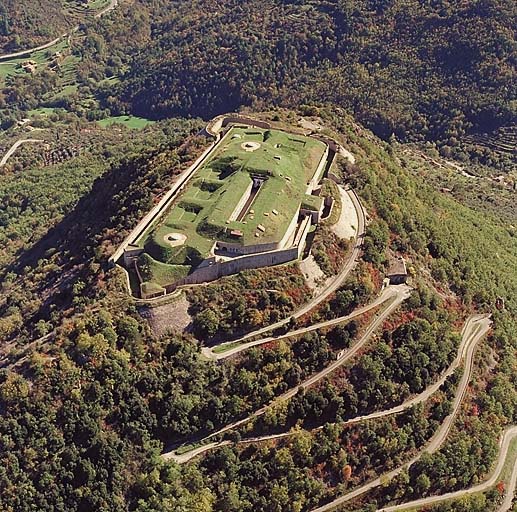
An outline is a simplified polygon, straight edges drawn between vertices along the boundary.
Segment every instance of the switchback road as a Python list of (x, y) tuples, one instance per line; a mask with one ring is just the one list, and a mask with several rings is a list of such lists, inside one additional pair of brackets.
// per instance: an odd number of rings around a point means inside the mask
[[(380, 512), (391, 512), (400, 511), (433, 505), (444, 501), (457, 499), (472, 494), (484, 492), (495, 486), (500, 480), (501, 473), (505, 464), (506, 460), (509, 455), (509, 448), (511, 443), (517, 436), (517, 426), (513, 426), (505, 431), (500, 442), (500, 450), (497, 464), (489, 479), (471, 488), (436, 496), (420, 499), (400, 505), (391, 506), (377, 510)], [(498, 512), (506, 512), (511, 509), (517, 478), (517, 462), (514, 460), (514, 467), (505, 494), (505, 498)]]
[[(333, 510), (337, 507), (360, 496), (381, 485), (382, 483), (390, 480), (420, 459), (424, 453), (434, 453), (440, 448), (450, 431), (454, 420), (458, 413), (468, 385), (471, 377), (474, 357), (474, 351), (465, 351), (465, 370), (461, 380), (457, 387), (452, 407), (452, 412), (441, 425), (424, 449), (405, 464), (358, 488), (353, 491), (335, 499), (331, 502), (315, 509), (311, 512), (325, 512)], [(484, 315), (478, 315), (471, 320), (479, 323), (476, 336), (482, 337), (489, 330), (491, 323), (488, 316)]]
[[(486, 317), (482, 315), (476, 315), (468, 318), (463, 327), (461, 340), (456, 358), (435, 383), (426, 388), (423, 392), (397, 406), (395, 406), (389, 409), (375, 412), (369, 414), (355, 417), (340, 423), (340, 425), (345, 426), (365, 421), (389, 416), (401, 413), (416, 405), (426, 401), (437, 391), (454, 372), (463, 363), (468, 365), (472, 361), (475, 349), (478, 343), (486, 333), (489, 327), (485, 321)], [(240, 443), (250, 443), (271, 440), (291, 436), (292, 432), (283, 433), (250, 438), (241, 440)], [(322, 426), (313, 430), (319, 430), (323, 428)]]
[(218, 360), (227, 358), (247, 349), (270, 342), (301, 335), (312, 331), (334, 326), (362, 315), (387, 301), (396, 297), (402, 292), (400, 288), (393, 286), (387, 286), (381, 293), (378, 298), (369, 304), (354, 310), (351, 314), (322, 322), (306, 327), (291, 331), (282, 335), (274, 336), (270, 336), (238, 345), (221, 353), (214, 352), (214, 347), (203, 347), (202, 354), (211, 359)]
[[(270, 403), (262, 407), (247, 417), (234, 422), (207, 436), (203, 439), (199, 440), (201, 443), (215, 436), (220, 435), (264, 414), (268, 410), (272, 407), (295, 396), (301, 389), (313, 385), (326, 377), (353, 357), (361, 350), (375, 331), (390, 314), (404, 301), (410, 296), (411, 288), (405, 285), (401, 285), (396, 287), (399, 291), (394, 300), (369, 324), (361, 338), (349, 349), (340, 354), (337, 359), (324, 369), (310, 377), (302, 383), (279, 396)], [(183, 463), (188, 461), (194, 457), (214, 447), (212, 443), (180, 455), (175, 453), (175, 450), (170, 450), (161, 456), (166, 460), (174, 460), (179, 463)]]

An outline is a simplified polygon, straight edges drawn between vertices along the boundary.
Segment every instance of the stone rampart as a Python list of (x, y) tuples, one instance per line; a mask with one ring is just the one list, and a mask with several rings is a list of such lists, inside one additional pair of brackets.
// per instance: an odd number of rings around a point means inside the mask
[(298, 258), (298, 247), (292, 247), (292, 248), (248, 255), (237, 257), (233, 259), (215, 263), (207, 267), (198, 268), (191, 274), (179, 280), (172, 285), (166, 287), (167, 294), (182, 285), (200, 284), (206, 282), (215, 280), (221, 277), (237, 273), (244, 270), (253, 269), (281, 264), (294, 260)]
[(319, 184), (321, 180), (323, 172), (325, 169), (327, 162), (328, 155), (330, 150), (328, 144), (326, 149), (310, 182), (306, 190), (306, 194), (311, 195), (313, 191)]
[(258, 120), (243, 115), (231, 113), (233, 114), (226, 114), (218, 116), (209, 122), (206, 128), (206, 132), (213, 137), (217, 137), (222, 129), (231, 124), (241, 124), (258, 127), (264, 129), (271, 129), (271, 124), (267, 122)]

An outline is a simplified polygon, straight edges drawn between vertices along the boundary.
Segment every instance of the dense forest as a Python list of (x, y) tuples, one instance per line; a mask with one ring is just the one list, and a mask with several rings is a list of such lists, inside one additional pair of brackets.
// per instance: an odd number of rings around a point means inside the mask
[[(517, 424), (517, 231), (515, 227), (516, 7), (512, 0), (249, 0), (175, 0), (122, 0), (110, 15), (93, 19), (92, 12), (108, 2), (0, 0), (0, 48), (5, 52), (45, 43), (82, 22), (61, 49), (63, 60), (55, 61), (56, 47), (37, 55), (38, 68), (32, 75), (20, 71), (13, 62), (0, 64), (0, 147), (3, 153), (22, 136), (43, 138), (46, 145), (21, 147), (0, 172), (0, 509), (10, 512), (170, 511), (221, 512), (307, 512), (407, 462), (423, 448), (449, 413), (462, 370), (458, 368), (429, 399), (397, 415), (344, 425), (353, 418), (400, 404), (433, 384), (456, 357), (462, 325), (473, 312), (491, 313), (492, 328), (476, 349), (473, 375), (450, 433), (442, 447), (342, 510), (369, 512), (385, 505), (469, 487), (486, 478), (498, 453), (498, 438), (507, 426)], [(320, 307), (274, 331), (278, 333), (347, 314), (376, 298), (388, 266), (388, 252), (407, 258), (413, 292), (381, 325), (353, 359), (307, 388), (302, 382), (330, 365), (361, 337), (383, 306), (339, 325), (261, 345), (216, 363), (200, 353), (208, 346), (287, 317), (313, 293), (297, 264), (248, 271), (191, 289), (185, 299), (192, 324), (189, 332), (153, 331), (138, 302), (128, 295), (124, 272), (107, 264), (115, 248), (176, 178), (210, 143), (200, 133), (207, 118), (237, 109), (285, 127), (308, 117), (356, 158), (339, 158), (332, 169), (336, 177), (356, 190), (369, 215), (361, 260), (346, 282)], [(324, 223), (314, 233), (313, 255), (326, 277), (336, 275), (351, 248)], [(488, 492), (435, 507), (436, 512), (492, 512), (501, 500), (501, 483)], [(228, 443), (181, 466), (160, 457), (166, 449), (195, 447), (205, 436)], [(97, 122), (129, 114), (145, 117), (141, 130)], [(286, 434), (276, 439), (249, 443), (250, 435)], [(244, 418), (243, 424), (222, 434), (217, 430)], [(291, 398), (280, 400), (285, 392), (300, 386)]]
[(393, 133), (401, 139), (428, 140), (446, 140), (453, 144), (466, 133), (473, 131), (487, 132), (515, 121), (515, 111), (511, 101), (516, 92), (512, 69), (515, 64), (513, 30), (516, 13), (515, 4), (509, 0), (489, 0), (461, 2), (418, 2), (353, 0), (339, 1), (282, 1), (220, 2), (216, 11), (210, 9), (208, 1), (178, 2), (165, 20), (153, 27), (152, 42), (136, 54), (116, 91), (106, 91), (106, 101), (115, 108), (157, 118), (173, 115), (211, 116), (247, 105), (260, 105), (327, 102), (344, 108), (381, 137), (387, 138)]
[[(240, 2), (233, 0), (220, 1), (215, 11), (207, 0), (175, 1), (173, 10), (167, 0), (122, 2), (106, 19), (90, 20), (72, 37), (69, 64), (53, 71), (43, 66), (36, 76), (10, 75), (3, 92), (7, 108), (0, 120), (23, 107), (28, 110), (37, 106), (62, 107), (92, 118), (129, 113), (152, 119), (180, 116), (209, 118), (217, 114), (249, 106), (257, 110), (273, 105), (296, 107), (305, 104), (331, 104), (342, 108), (385, 140), (393, 134), (400, 140), (436, 141), (449, 152), (478, 132), (485, 133), (515, 124), (515, 43), (514, 30), (517, 14), (512, 0), (471, 0), (464, 2), (373, 1), (369, 0), (276, 0)], [(495, 160), (494, 151), (469, 143), (467, 151), (484, 164)], [(72, 83), (80, 87), (67, 90)]]
[[(148, 144), (147, 151), (116, 157), (69, 214), (65, 215), (47, 235), (18, 254), (12, 254), (8, 280), (2, 282), (2, 335), (17, 340), (10, 355), (1, 359), (0, 385), (1, 507), (6, 510), (125, 510), (156, 511), (166, 508), (203, 511), (307, 510), (407, 459), (428, 440), (448, 410), (454, 379), (430, 402), (396, 417), (343, 428), (339, 423), (359, 411), (380, 409), (424, 388), (448, 364), (456, 351), (458, 326), (470, 307), (494, 313), (494, 327), (489, 346), (500, 362), (496, 375), (481, 372), (450, 440), (438, 454), (425, 459), (388, 494), (400, 499), (467, 486), (488, 469), (496, 453), (497, 435), (505, 425), (516, 421), (515, 342), (516, 275), (508, 270), (517, 266), (515, 231), (488, 215), (475, 212), (436, 192), (410, 171), (410, 162), (395, 158), (395, 148), (372, 137), (368, 132), (331, 111), (320, 110), (320, 115), (358, 159), (346, 177), (357, 189), (374, 220), (369, 231), (364, 270), (383, 267), (386, 247), (408, 254), (416, 267), (429, 270), (436, 294), (426, 278), (406, 306), (384, 326), (379, 338), (342, 373), (295, 397), (284, 409), (274, 409), (253, 427), (266, 432), (288, 430), (299, 417), (307, 429), (278, 444), (228, 446), (187, 465), (164, 464), (158, 456), (163, 447), (205, 434), (258, 408), (324, 366), (349, 345), (362, 329), (361, 322), (329, 332), (256, 349), (223, 365), (201, 359), (198, 342), (189, 337), (153, 335), (128, 297), (120, 273), (103, 266), (113, 247), (149, 207), (170, 178), (202, 148), (191, 123), (174, 122), (168, 143)], [(331, 309), (342, 307), (342, 312), (367, 299), (353, 281), (338, 294)], [(234, 324), (229, 300), (211, 306), (225, 328)], [(50, 229), (57, 217), (41, 215), (52, 206), (42, 202), (40, 218)], [(260, 279), (248, 274), (225, 286), (238, 291), (243, 279)], [(211, 294), (209, 286), (196, 300), (201, 310)], [(505, 312), (495, 309), (496, 297), (505, 297)], [(47, 332), (52, 342), (28, 343)], [(241, 304), (241, 317), (254, 313)], [(247, 431), (231, 433), (234, 442)], [(311, 432), (319, 424), (324, 429)]]
[(74, 23), (81, 19), (87, 0), (68, 0), (56, 2), (51, 0), (0, 0), (0, 48), (4, 52), (22, 50), (47, 43), (52, 39), (61, 35), (72, 27)]

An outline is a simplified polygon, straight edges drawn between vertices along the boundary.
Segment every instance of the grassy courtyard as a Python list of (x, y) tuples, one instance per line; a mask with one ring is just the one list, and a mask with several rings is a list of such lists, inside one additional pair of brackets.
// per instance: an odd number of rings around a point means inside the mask
[[(172, 274), (177, 275), (178, 267), (194, 268), (208, 255), (215, 241), (224, 241), (242, 245), (252, 245), (276, 243), (281, 241), (301, 205), (315, 202), (304, 193), (325, 152), (325, 144), (314, 139), (277, 130), (264, 130), (255, 128), (233, 127), (209, 161), (201, 167), (167, 213), (157, 222), (141, 240), (141, 244), (151, 258), (146, 260), (149, 278), (163, 285), (169, 278), (161, 265), (166, 264), (174, 267)], [(243, 199), (249, 196), (254, 175), (263, 178), (261, 188), (245, 207)], [(176, 245), (170, 242), (169, 235), (178, 233), (186, 237), (185, 244)], [(242, 214), (237, 221), (237, 212)]]

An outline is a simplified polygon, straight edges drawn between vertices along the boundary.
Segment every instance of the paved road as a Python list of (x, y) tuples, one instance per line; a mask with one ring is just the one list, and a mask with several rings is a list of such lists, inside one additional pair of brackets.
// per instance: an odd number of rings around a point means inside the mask
[(110, 4), (99, 12), (94, 15), (95, 18), (99, 18), (115, 9), (119, 3), (118, 0), (110, 0)]
[[(472, 360), (477, 344), (486, 333), (490, 326), (485, 321), (486, 317), (482, 315), (475, 315), (468, 318), (463, 327), (462, 332), (462, 338), (458, 350), (458, 354), (451, 364), (435, 383), (426, 388), (423, 392), (397, 406), (395, 406), (389, 409), (375, 412), (365, 415), (355, 417), (340, 423), (340, 425), (345, 426), (365, 421), (398, 414), (420, 403), (427, 401), (445, 382), (463, 362), (467, 363)], [(286, 432), (284, 433), (254, 437), (241, 440), (240, 443), (250, 443), (271, 440), (291, 436), (293, 432)], [(323, 428), (323, 425), (314, 429), (315, 431)]]
[(58, 43), (62, 39), (66, 37), (69, 33), (65, 33), (49, 42), (43, 45), (35, 47), (29, 49), (7, 54), (0, 55), (0, 61), (5, 60), (26, 56), (38, 51), (46, 49)]
[[(336, 291), (343, 283), (350, 272), (356, 265), (359, 259), (365, 231), (366, 221), (366, 213), (359, 200), (356, 193), (352, 190), (346, 190), (355, 206), (359, 221), (357, 229), (357, 237), (352, 251), (342, 269), (317, 296), (286, 318), (275, 323), (247, 334), (236, 340), (226, 342), (221, 345), (243, 342), (251, 338), (262, 335), (283, 326), (292, 320), (292, 318), (296, 319), (301, 317), (313, 309)], [(210, 349), (206, 349), (206, 356), (213, 357)], [(224, 357), (227, 356), (223, 354), (218, 354)]]
[(18, 141), (13, 144), (13, 145), (7, 152), (1, 160), (0, 163), (0, 167), (4, 166), (10, 158), (22, 144), (29, 143), (42, 143), (46, 141), (39, 139), (23, 139)]
[[(269, 404), (262, 407), (247, 417), (234, 422), (207, 436), (198, 442), (208, 441), (206, 440), (234, 429), (263, 414), (272, 407), (295, 396), (301, 389), (313, 385), (326, 377), (331, 373), (344, 364), (360, 351), (375, 331), (390, 314), (405, 300), (410, 296), (411, 288), (405, 285), (401, 285), (396, 288), (400, 291), (395, 298), (382, 313), (371, 322), (362, 336), (349, 350), (343, 352), (339, 357), (323, 370), (312, 376), (299, 385), (289, 390), (275, 399)], [(216, 446), (212, 444), (200, 447), (180, 455), (175, 454), (174, 449), (163, 454), (162, 457), (166, 460), (174, 460), (179, 463), (183, 463), (188, 461), (194, 457)]]
[[(388, 286), (382, 292), (377, 299), (365, 306), (356, 309), (351, 314), (315, 324), (310, 326), (291, 331), (282, 335), (265, 337), (254, 341), (238, 345), (222, 353), (215, 353), (213, 347), (203, 347), (202, 354), (211, 359), (218, 360), (225, 359), (249, 348), (261, 345), (266, 343), (304, 334), (319, 329), (333, 326), (347, 321), (362, 315), (387, 301), (396, 297), (401, 293), (401, 289), (395, 286)], [(236, 343), (235, 341), (229, 343)]]
[[(459, 384), (456, 391), (451, 413), (444, 421), (425, 448), (409, 461), (405, 464), (358, 488), (351, 492), (339, 497), (327, 504), (312, 510), (312, 512), (326, 512), (334, 509), (339, 506), (360, 496), (381, 485), (382, 483), (390, 480), (399, 474), (405, 469), (419, 460), (424, 453), (434, 453), (440, 448), (450, 431), (453, 422), (458, 413), (469, 382), (471, 377), (474, 355), (474, 351), (465, 351), (465, 371)], [(491, 324), (487, 315), (477, 315), (473, 320), (479, 323), (477, 330), (477, 336), (481, 337), (487, 332)]]
[[(63, 34), (49, 42), (45, 44), (39, 46), (24, 50), (12, 53), (0, 55), (0, 61), (7, 60), (20, 57), (27, 56), (37, 51), (40, 51), (49, 48), (53, 46), (63, 39), (67, 37), (71, 34), (78, 31), (80, 27), (76, 24), (70, 31)], [(115, 9), (118, 4), (118, 0), (111, 0), (109, 5), (98, 13), (93, 16), (96, 18), (98, 18), (110, 12)]]
[[(517, 426), (513, 426), (505, 431), (500, 442), (500, 452), (496, 467), (488, 480), (468, 489), (458, 491), (436, 496), (420, 499), (400, 505), (392, 506), (380, 509), (378, 512), (393, 512), (422, 507), (438, 503), (443, 501), (457, 499), (470, 494), (484, 492), (495, 486), (500, 480), (501, 473), (504, 465), (507, 458), (510, 445), (514, 438), (517, 438)], [(510, 510), (512, 505), (517, 479), (517, 464), (514, 460), (514, 468), (506, 489), (505, 498), (497, 512), (506, 512)]]

